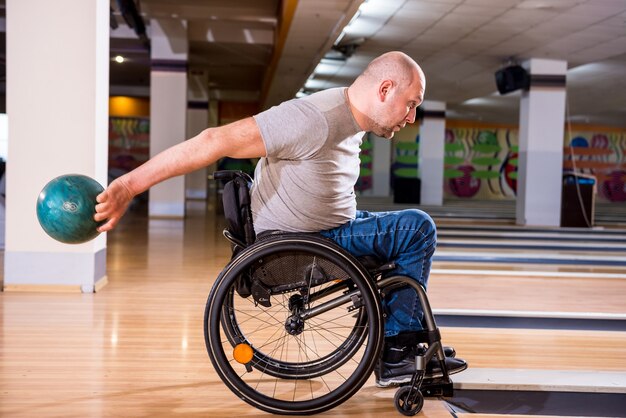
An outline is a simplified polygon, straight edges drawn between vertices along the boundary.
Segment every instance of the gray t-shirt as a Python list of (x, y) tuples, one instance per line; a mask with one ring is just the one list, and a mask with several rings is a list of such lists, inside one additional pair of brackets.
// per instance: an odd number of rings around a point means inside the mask
[(354, 187), (360, 172), (359, 152), (363, 134), (350, 111), (345, 95), (345, 88), (335, 88), (313, 94), (305, 98), (290, 100), (254, 116), (267, 150), (267, 156), (260, 159), (255, 171), (255, 180), (251, 193), (253, 217), (256, 233), (268, 230), (279, 230), (293, 232), (315, 232), (336, 227), (354, 218), (356, 211)]

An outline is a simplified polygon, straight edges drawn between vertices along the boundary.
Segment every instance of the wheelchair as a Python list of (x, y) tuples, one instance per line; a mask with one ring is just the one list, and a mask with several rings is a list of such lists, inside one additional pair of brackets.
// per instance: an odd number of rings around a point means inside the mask
[[(380, 300), (389, 291), (402, 286), (412, 286), (417, 293), (424, 311), (424, 355), (416, 355), (416, 369), (411, 383), (398, 389), (393, 400), (397, 409), (402, 415), (413, 416), (423, 408), (424, 396), (452, 396), (452, 383), (449, 377), (439, 333), (424, 289), (411, 278), (400, 276), (385, 277), (385, 273), (395, 269), (394, 263), (383, 264), (371, 259), (357, 259), (331, 240), (314, 233), (296, 233), (272, 232), (255, 236), (250, 206), (249, 189), (252, 179), (242, 171), (215, 171), (213, 178), (224, 183), (222, 201), (228, 225), (224, 232), (233, 250), (232, 259), (217, 278), (209, 294), (204, 315), (204, 332), (207, 351), (214, 368), (226, 386), (245, 402), (265, 412), (288, 415), (311, 415), (334, 408), (350, 398), (366, 383), (379, 359), (384, 340), (384, 311)], [(442, 372), (442, 378), (425, 380), (426, 365), (434, 357), (438, 358)]]

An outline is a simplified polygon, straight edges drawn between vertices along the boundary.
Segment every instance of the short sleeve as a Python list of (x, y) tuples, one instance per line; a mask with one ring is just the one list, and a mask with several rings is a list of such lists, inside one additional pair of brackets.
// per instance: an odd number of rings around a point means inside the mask
[(258, 126), (267, 151), (267, 157), (291, 160), (305, 159), (316, 153), (324, 144), (328, 135), (328, 123), (320, 110), (307, 101), (294, 99), (283, 103), (258, 114), (254, 118)]

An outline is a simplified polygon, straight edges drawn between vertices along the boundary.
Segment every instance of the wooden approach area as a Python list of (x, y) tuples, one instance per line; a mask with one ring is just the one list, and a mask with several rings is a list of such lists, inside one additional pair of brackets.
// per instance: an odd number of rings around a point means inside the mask
[[(205, 303), (213, 281), (230, 258), (230, 246), (221, 234), (225, 222), (210, 203), (190, 202), (187, 220), (146, 219), (145, 215), (130, 212), (116, 230), (108, 234), (108, 284), (95, 294), (66, 293), (0, 292), (0, 417), (206, 417), (269, 416), (238, 399), (222, 382), (213, 369), (206, 352), (202, 326)], [(518, 374), (531, 381), (502, 382), (510, 387), (532, 388), (536, 381), (548, 382), (560, 373), (561, 381), (594, 392), (594, 385), (615, 386), (614, 392), (623, 394), (626, 383), (626, 331), (614, 330), (442, 326), (443, 343), (454, 346), (459, 356), (468, 361), (471, 369), (452, 378), (459, 388), (489, 387), (489, 380)], [(626, 279), (620, 276), (625, 270), (585, 267), (566, 269), (557, 277), (536, 266), (476, 265), (434, 262), (429, 288), (430, 302), (436, 312), (487, 312), (549, 313), (614, 315), (623, 320), (626, 313)], [(401, 417), (393, 406), (394, 389), (377, 389), (372, 379), (349, 401), (322, 415), (329, 417)], [(513, 417), (519, 415), (471, 414), (452, 412), (446, 401), (428, 398), (420, 417)], [(584, 271), (593, 272), (593, 278), (585, 278)], [(480, 274), (481, 269), (493, 271), (489, 274)]]

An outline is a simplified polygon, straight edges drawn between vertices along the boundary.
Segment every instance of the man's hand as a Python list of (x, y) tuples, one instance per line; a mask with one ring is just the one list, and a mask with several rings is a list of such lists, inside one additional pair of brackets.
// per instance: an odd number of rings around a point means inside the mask
[(106, 220), (106, 222), (98, 228), (98, 232), (105, 232), (114, 228), (126, 211), (134, 196), (124, 182), (123, 177), (120, 177), (112, 182), (106, 190), (97, 196), (96, 214), (94, 216), (94, 220), (98, 222)]

